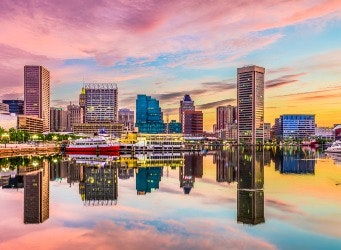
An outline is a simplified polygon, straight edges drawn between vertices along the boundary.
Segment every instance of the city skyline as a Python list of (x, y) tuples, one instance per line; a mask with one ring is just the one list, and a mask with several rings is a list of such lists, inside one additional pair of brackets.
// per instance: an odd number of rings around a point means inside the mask
[(232, 3), (215, 2), (179, 1), (174, 2), (160, 1), (146, 1), (133, 4), (125, 1), (113, 1), (101, 4), (85, 4), (81, 1), (74, 1), (70, 4), (29, 2), (22, 4), (18, 2), (4, 1), (0, 2), (2, 34), (0, 41), (0, 52), (2, 56), (0, 71), (1, 87), (0, 99), (23, 99), (24, 81), (22, 69), (24, 65), (41, 65), (49, 69), (51, 76), (51, 107), (65, 107), (71, 102), (77, 105), (84, 78), (86, 82), (117, 82), (119, 91), (118, 108), (129, 108), (136, 111), (135, 102), (136, 94), (145, 94), (158, 99), (165, 116), (178, 120), (178, 104), (185, 94), (189, 94), (195, 103), (198, 110), (202, 110), (204, 115), (204, 130), (211, 131), (216, 119), (216, 107), (223, 105), (236, 105), (237, 93), (237, 68), (252, 64), (259, 65), (266, 68), (265, 91), (265, 121), (274, 124), (274, 120), (282, 114), (316, 114), (316, 123), (321, 126), (330, 126), (340, 122), (336, 113), (340, 112), (341, 74), (338, 69), (341, 65), (341, 35), (338, 31), (341, 27), (341, 1), (320, 1), (283, 1), (274, 5), (269, 1), (251, 1), (241, 4), (239, 0)]

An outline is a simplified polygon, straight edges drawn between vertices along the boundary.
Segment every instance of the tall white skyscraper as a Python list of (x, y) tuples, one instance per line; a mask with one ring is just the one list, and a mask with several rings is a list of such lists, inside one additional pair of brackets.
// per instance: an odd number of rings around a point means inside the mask
[(27, 115), (33, 115), (43, 119), (43, 128), (44, 132), (50, 132), (50, 73), (47, 69), (42, 66), (31, 66), (24, 66), (24, 113)]
[(261, 67), (253, 65), (254, 66), (248, 66), (237, 69), (237, 91), (238, 135), (238, 143), (247, 144), (256, 144), (257, 142), (264, 143), (264, 79), (265, 69)]

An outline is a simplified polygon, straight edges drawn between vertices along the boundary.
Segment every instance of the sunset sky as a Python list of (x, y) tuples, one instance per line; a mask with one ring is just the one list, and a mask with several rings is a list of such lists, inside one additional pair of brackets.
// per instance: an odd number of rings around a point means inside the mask
[(204, 111), (204, 128), (211, 131), (215, 120), (215, 107), (228, 104), (236, 105), (236, 69), (245, 65), (255, 64), (266, 68), (265, 121), (273, 124), (275, 118), (282, 114), (293, 113), (316, 114), (317, 125), (330, 126), (341, 121), (341, 0), (311, 0), (293, 1), (250, 0), (218, 1), (182, 0), (172, 1), (166, 0), (142, 1), (110, 0), (86, 1), (82, 0), (54, 1), (0, 0), (0, 99), (23, 98), (23, 66), (33, 64), (42, 65), (51, 71), (51, 106), (64, 107), (70, 102), (77, 103), (83, 80), (87, 82), (116, 82), (119, 89), (119, 108), (135, 108), (136, 94), (146, 94), (159, 99), (165, 115), (169, 114), (169, 119), (178, 119), (178, 105), (184, 94), (190, 94), (198, 110)]

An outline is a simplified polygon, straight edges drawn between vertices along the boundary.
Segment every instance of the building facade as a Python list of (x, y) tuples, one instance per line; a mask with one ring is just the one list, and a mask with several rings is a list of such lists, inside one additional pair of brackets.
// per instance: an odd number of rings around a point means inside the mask
[(122, 123), (127, 130), (130, 131), (134, 131), (134, 122), (135, 118), (134, 111), (132, 111), (129, 109), (119, 109), (118, 112), (118, 123)]
[(197, 135), (199, 136), (203, 134), (203, 115), (202, 111), (189, 111), (189, 110), (183, 112), (183, 117), (182, 122), (183, 120), (182, 126), (182, 130), (185, 135), (190, 135), (194, 136)]
[(81, 107), (77, 105), (69, 103), (71, 104), (67, 106), (67, 131), (74, 131), (74, 124), (82, 124), (83, 122), (83, 111)]
[(121, 136), (121, 135), (124, 131), (123, 124), (121, 123), (78, 123), (73, 124), (73, 132), (76, 134), (88, 134), (103, 133), (117, 136)]
[(50, 132), (50, 72), (45, 68), (41, 66), (24, 66), (24, 114), (37, 116), (39, 118), (43, 119), (43, 128), (44, 132)]
[(50, 110), (50, 131), (53, 132), (61, 132), (66, 131), (68, 122), (67, 121), (67, 111), (66, 111), (61, 108), (57, 108), (51, 107)]
[(276, 139), (281, 140), (305, 140), (311, 137), (315, 136), (315, 115), (311, 114), (285, 114), (276, 119), (275, 120), (275, 135)]
[(245, 66), (247, 67), (237, 68), (237, 96), (238, 138), (238, 144), (249, 144), (264, 143), (264, 126), (263, 128), (264, 120), (264, 79), (265, 69), (261, 67), (257, 66)]
[(100, 123), (117, 122), (118, 100), (118, 89), (116, 83), (85, 83), (85, 123)]
[(83, 85), (81, 92), (79, 96), (79, 106), (81, 107), (82, 115), (82, 119), (83, 123), (85, 121), (85, 117), (86, 103), (86, 90), (84, 86)]
[(182, 133), (182, 124), (179, 122), (174, 121), (176, 120), (171, 120), (168, 124), (168, 133)]
[(183, 98), (184, 99), (180, 101), (179, 114), (179, 122), (182, 123), (183, 123), (183, 112), (186, 111), (195, 111), (194, 100), (193, 102), (190, 96), (191, 95), (185, 94)]
[(17, 119), (18, 119), (16, 115), (12, 114), (4, 114), (0, 113), (0, 127), (4, 128), (5, 130), (9, 130), (11, 128), (17, 128)]
[(163, 114), (160, 107), (158, 100), (149, 96), (143, 95), (137, 95), (136, 104), (136, 124), (135, 124), (138, 129), (140, 133), (148, 133), (150, 134), (165, 133), (165, 125), (163, 121)]
[(227, 124), (227, 106), (218, 106), (216, 109), (216, 130), (218, 131), (222, 130), (226, 130)]
[(9, 111), (10, 113), (19, 114), (24, 114), (24, 101), (22, 100), (3, 100), (2, 102), (9, 105)]
[(44, 125), (43, 120), (44, 119), (33, 116), (22, 115), (18, 115), (17, 118), (17, 129), (19, 130), (26, 131), (31, 134), (39, 133), (43, 133), (44, 131)]
[(271, 139), (271, 124), (269, 123), (264, 123), (264, 140), (266, 141)]
[(0, 114), (9, 114), (10, 113), (9, 110), (9, 105), (4, 103), (0, 103)]

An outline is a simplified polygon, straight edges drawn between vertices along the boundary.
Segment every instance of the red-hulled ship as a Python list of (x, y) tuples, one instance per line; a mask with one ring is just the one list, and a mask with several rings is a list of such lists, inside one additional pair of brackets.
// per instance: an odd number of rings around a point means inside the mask
[(83, 153), (104, 154), (119, 151), (120, 147), (119, 143), (110, 143), (103, 137), (102, 136), (98, 136), (98, 137), (89, 138), (85, 139), (78, 139), (68, 145), (67, 145), (65, 149), (66, 153)]

